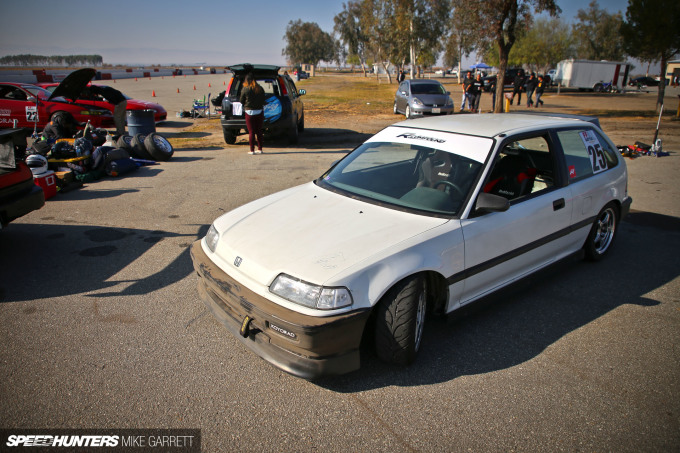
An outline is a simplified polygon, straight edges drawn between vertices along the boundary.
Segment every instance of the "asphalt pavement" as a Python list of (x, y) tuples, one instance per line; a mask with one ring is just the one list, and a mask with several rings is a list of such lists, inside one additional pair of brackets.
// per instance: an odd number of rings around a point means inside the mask
[(119, 178), (106, 178), (48, 201), (44, 207), (10, 224), (0, 235), (0, 428), (200, 428), (204, 452), (322, 451), (607, 451), (626, 452), (679, 451), (680, 439), (680, 215), (678, 203), (663, 194), (677, 192), (678, 153), (664, 159), (644, 158), (629, 162), (634, 212), (622, 223), (609, 256), (601, 262), (566, 261), (500, 294), (481, 306), (451, 319), (428, 319), (420, 357), (409, 369), (383, 365), (368, 351), (357, 373), (310, 382), (283, 373), (244, 348), (212, 317), (198, 297), (188, 246), (206, 233), (209, 224), (220, 214), (261, 196), (314, 179), (351, 147), (306, 148), (304, 135), (296, 148), (273, 142), (262, 156), (247, 156), (244, 146), (178, 147), (171, 161), (145, 167)]

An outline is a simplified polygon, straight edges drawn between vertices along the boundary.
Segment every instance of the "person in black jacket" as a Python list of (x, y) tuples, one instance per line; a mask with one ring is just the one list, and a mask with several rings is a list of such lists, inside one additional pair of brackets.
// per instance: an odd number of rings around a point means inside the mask
[[(249, 141), (250, 149), (249, 154), (262, 154), (263, 133), (265, 94), (263, 88), (256, 82), (252, 73), (247, 73), (240, 96), (240, 101), (243, 106), (246, 120), (246, 125), (249, 132)], [(257, 140), (258, 151), (254, 151), (255, 140)]]
[(127, 98), (119, 91), (111, 87), (103, 85), (91, 85), (89, 88), (89, 92), (93, 95), (97, 95), (103, 97), (106, 102), (114, 105), (113, 115), (116, 128), (116, 135), (125, 135)]
[(550, 80), (548, 76), (545, 77), (539, 74), (536, 89), (536, 96), (535, 107), (538, 109), (539, 105), (543, 105), (544, 102), (540, 99), (543, 93), (548, 82), (547, 83), (546, 79)]
[(534, 103), (532, 98), (537, 86), (537, 81), (535, 73), (532, 72), (526, 82), (527, 103), (527, 107), (531, 107)]
[(513, 82), (513, 94), (510, 103), (512, 105), (516, 94), (518, 96), (518, 105), (522, 104), (521, 103), (521, 99), (522, 89), (525, 84), (525, 76), (523, 70), (519, 70)]

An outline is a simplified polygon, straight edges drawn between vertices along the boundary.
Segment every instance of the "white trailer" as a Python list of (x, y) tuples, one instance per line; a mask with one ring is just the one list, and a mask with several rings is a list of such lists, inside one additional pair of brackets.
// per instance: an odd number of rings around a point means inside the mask
[(622, 62), (602, 61), (580, 60), (569, 59), (560, 61), (557, 65), (557, 69), (555, 79), (555, 83), (564, 88), (577, 88), (581, 90), (586, 90), (602, 91), (606, 84), (611, 83), (613, 88), (617, 90), (623, 90), (626, 85), (630, 68), (629, 64)]

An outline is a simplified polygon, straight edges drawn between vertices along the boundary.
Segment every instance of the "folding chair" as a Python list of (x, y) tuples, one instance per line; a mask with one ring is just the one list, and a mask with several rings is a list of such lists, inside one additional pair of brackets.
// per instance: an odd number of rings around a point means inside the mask
[(192, 106), (192, 117), (195, 118), (202, 117), (210, 119), (210, 98), (211, 94), (209, 93), (206, 100), (205, 95), (202, 100), (200, 99), (194, 99)]

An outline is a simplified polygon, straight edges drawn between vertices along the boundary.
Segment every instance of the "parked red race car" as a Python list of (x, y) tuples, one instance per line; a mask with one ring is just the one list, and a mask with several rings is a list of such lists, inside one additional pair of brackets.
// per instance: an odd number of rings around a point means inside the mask
[(79, 69), (75, 77), (68, 76), (52, 93), (35, 85), (23, 83), (0, 82), (0, 128), (25, 128), (42, 130), (51, 120), (52, 116), (58, 112), (68, 112), (80, 123), (85, 123), (89, 120), (92, 126), (105, 129), (115, 127), (113, 116), (110, 110), (92, 105), (86, 105), (73, 101), (84, 88), (94, 75), (95, 71), (91, 69), (92, 75)]
[[(155, 110), (154, 117), (156, 123), (157, 123), (167, 120), (167, 111), (159, 104), (147, 101), (131, 98), (123, 93), (127, 101), (126, 111), (137, 110)], [(114, 105), (110, 103), (101, 96), (92, 94), (88, 97), (80, 97), (84, 93), (79, 93), (76, 100), (79, 104), (96, 106), (107, 109), (113, 113)], [(49, 91), (52, 92), (60, 85), (57, 83), (38, 83), (36, 85)]]

